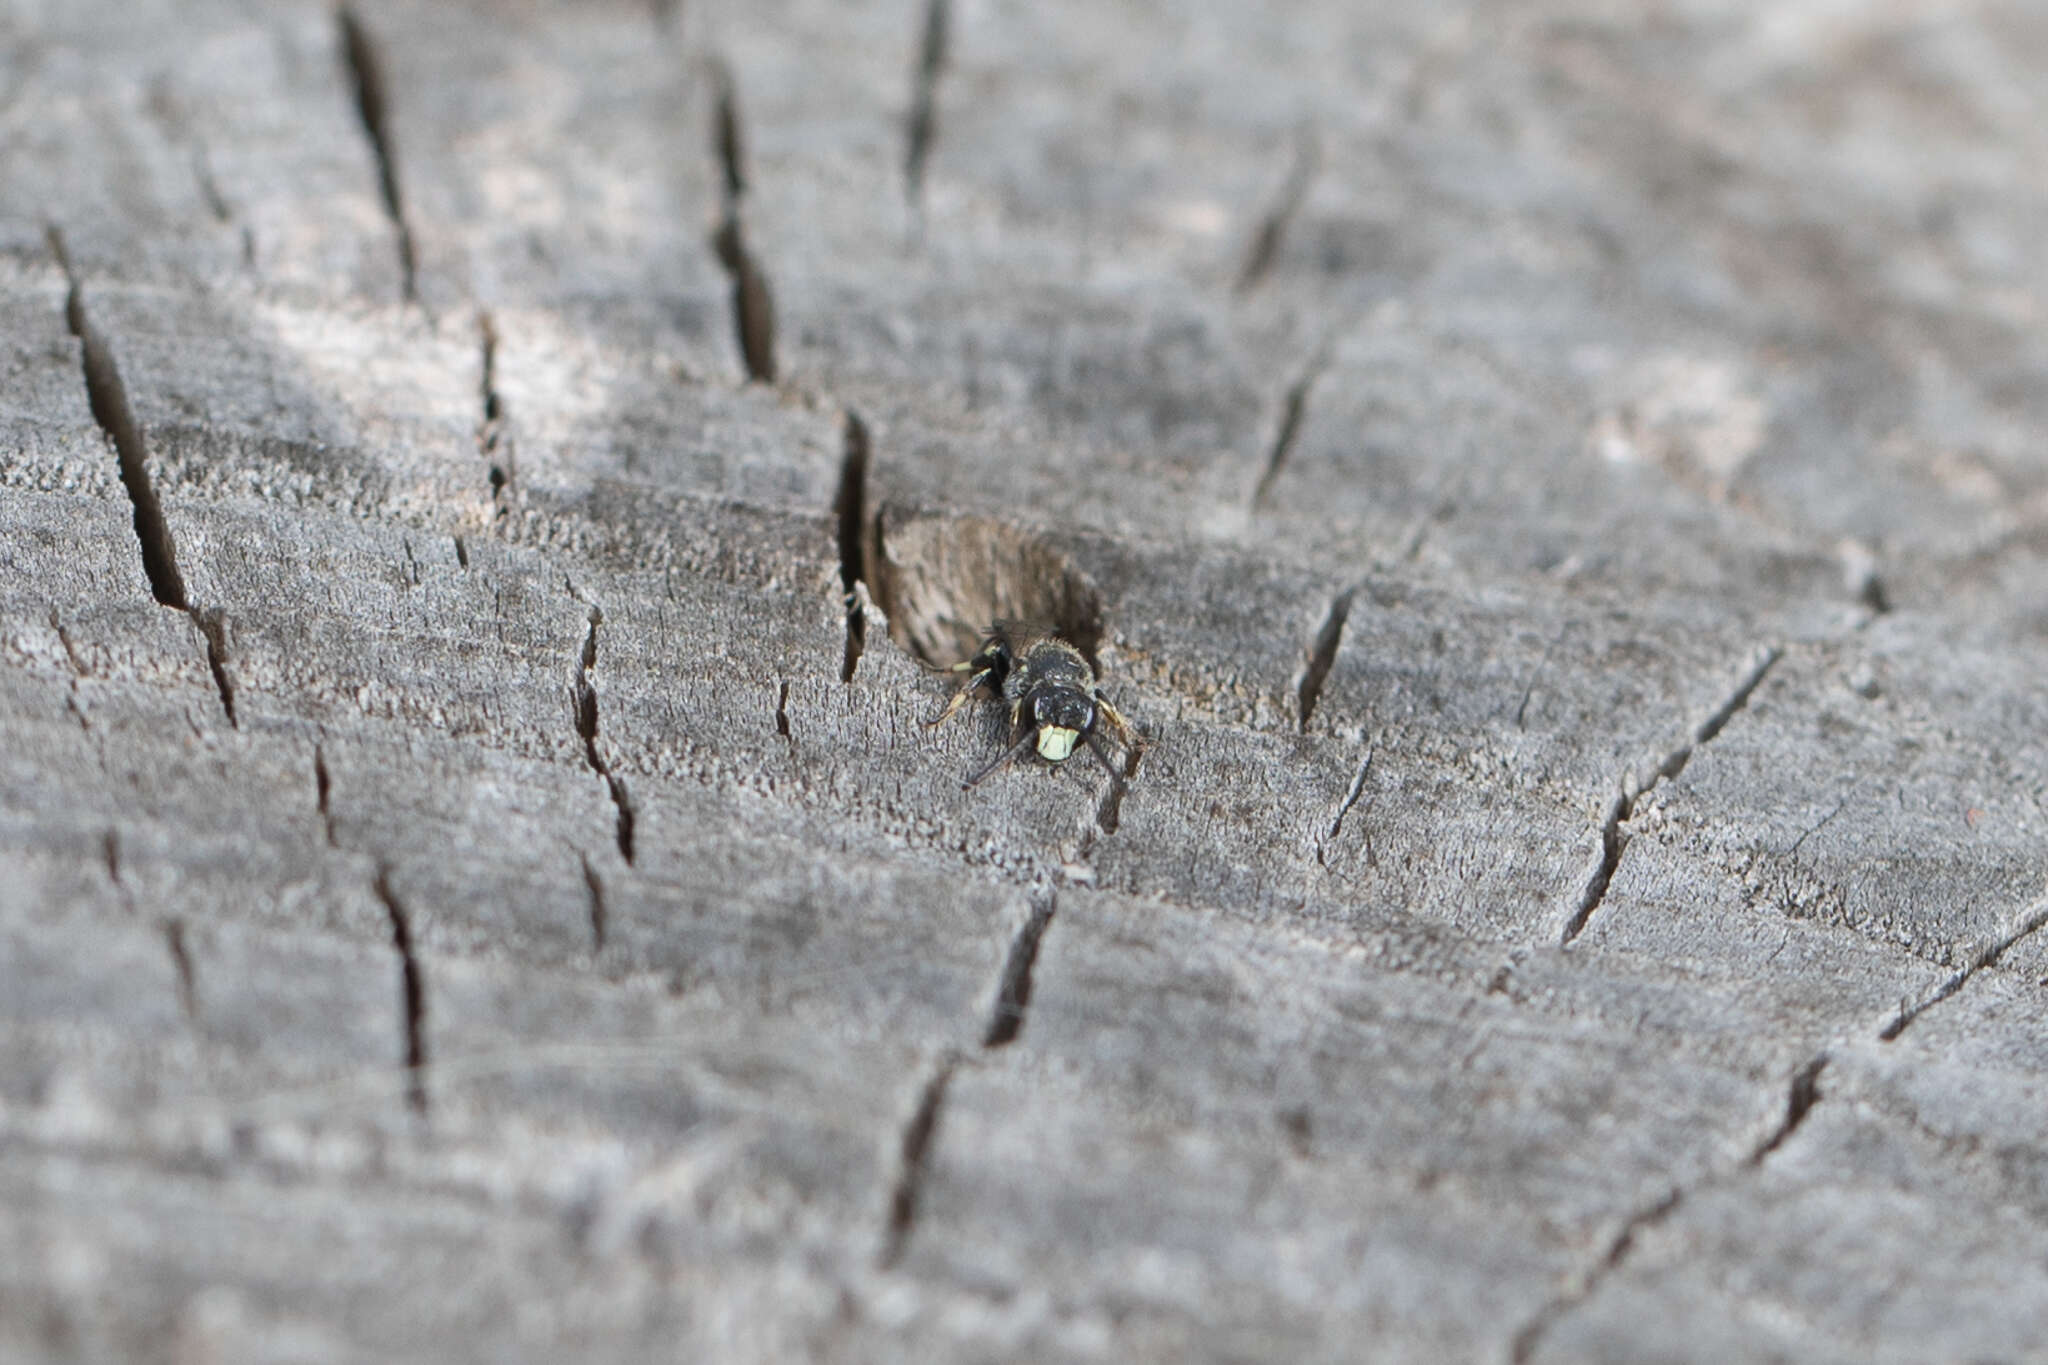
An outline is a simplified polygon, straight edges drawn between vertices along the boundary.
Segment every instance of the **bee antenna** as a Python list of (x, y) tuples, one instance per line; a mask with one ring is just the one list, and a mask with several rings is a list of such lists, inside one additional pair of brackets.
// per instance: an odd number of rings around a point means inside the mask
[(1035, 732), (1027, 732), (1017, 743), (983, 768), (963, 782), (963, 789), (971, 789), (1025, 752), (1035, 741)]

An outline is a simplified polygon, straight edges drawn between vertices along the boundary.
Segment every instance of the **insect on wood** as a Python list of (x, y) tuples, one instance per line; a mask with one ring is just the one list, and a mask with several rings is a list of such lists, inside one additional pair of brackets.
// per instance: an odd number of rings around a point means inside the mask
[(999, 699), (1008, 705), (1012, 741), (1000, 755), (964, 780), (963, 787), (972, 788), (1031, 749), (1048, 764), (1063, 764), (1078, 747), (1085, 747), (1119, 785), (1123, 776), (1104, 747), (1101, 732), (1105, 726), (1128, 752), (1141, 746), (1128, 720), (1102, 696), (1092, 667), (1081, 651), (1041, 624), (1000, 620), (990, 627), (975, 655), (945, 671), (967, 675), (942, 712), (925, 724), (936, 727), (952, 717), (972, 698)]

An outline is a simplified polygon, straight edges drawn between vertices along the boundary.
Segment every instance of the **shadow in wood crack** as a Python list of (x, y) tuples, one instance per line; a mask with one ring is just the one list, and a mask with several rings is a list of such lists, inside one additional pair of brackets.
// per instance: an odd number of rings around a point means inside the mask
[(1065, 555), (1019, 528), (988, 518), (911, 513), (885, 505), (871, 521), (865, 552), (867, 581), (887, 619), (895, 643), (933, 666), (946, 666), (971, 657), (991, 622), (1009, 620), (1044, 623), (1081, 651), (1099, 674), (1097, 653), (1105, 631), (1101, 597), (1091, 582)]

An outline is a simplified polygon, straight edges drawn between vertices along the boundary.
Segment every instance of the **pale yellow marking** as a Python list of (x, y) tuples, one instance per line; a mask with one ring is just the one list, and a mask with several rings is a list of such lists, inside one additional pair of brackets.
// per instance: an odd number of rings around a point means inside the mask
[(1048, 726), (1041, 729), (1037, 737), (1037, 751), (1041, 757), (1050, 762), (1058, 763), (1068, 758), (1079, 740), (1079, 732), (1072, 729)]

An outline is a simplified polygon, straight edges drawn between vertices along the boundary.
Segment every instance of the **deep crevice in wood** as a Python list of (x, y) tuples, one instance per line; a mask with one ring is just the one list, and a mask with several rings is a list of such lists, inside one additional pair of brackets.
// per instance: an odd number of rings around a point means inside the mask
[(1752, 1167), (1760, 1166), (1796, 1132), (1821, 1097), (1819, 1079), (1831, 1059), (1823, 1051), (1810, 1059), (1794, 1073), (1788, 1088), (1786, 1113), (1782, 1121), (1751, 1153), (1745, 1164)]
[(713, 150), (720, 169), (728, 219), (736, 215), (738, 202), (746, 191), (745, 157), (742, 130), (735, 85), (730, 69), (723, 61), (714, 59), (710, 65), (714, 99), (713, 122)]
[[(866, 579), (864, 539), (867, 499), (866, 486), (870, 455), (870, 439), (864, 421), (850, 410), (845, 416), (843, 452), (840, 477), (834, 505), (837, 522), (837, 544), (845, 614), (845, 640), (841, 674), (842, 682), (851, 682), (865, 645), (866, 619), (859, 592)], [(787, 735), (786, 716), (777, 711), (783, 734)]]
[(743, 138), (735, 83), (723, 61), (712, 63), (715, 95), (713, 150), (722, 174), (725, 201), (723, 217), (713, 236), (713, 247), (731, 282), (734, 325), (743, 363), (750, 380), (773, 384), (777, 377), (774, 305), (767, 276), (746, 244), (740, 206), (746, 187)]
[(1918, 1001), (1905, 1005), (1879, 1032), (1879, 1041), (1890, 1042), (1895, 1040), (1924, 1013), (1957, 993), (1980, 971), (1996, 965), (2007, 951), (2048, 924), (2048, 899), (2030, 906), (2011, 928), (1980, 948), (1965, 965), (1954, 972)]
[(582, 871), (588, 896), (588, 910), (594, 955), (603, 953), (606, 945), (608, 924), (608, 911), (605, 888), (601, 877), (587, 855), (579, 855)]
[(996, 997), (983, 1041), (984, 1047), (993, 1049), (1009, 1045), (1020, 1036), (1031, 999), (1034, 970), (1042, 939), (1055, 914), (1057, 902), (1052, 892), (1041, 892), (1034, 898), (1030, 912), (1012, 941), (1002, 969)]
[(776, 726), (779, 737), (789, 741), (792, 737), (788, 710), (788, 704), (791, 687), (787, 680), (780, 683), (776, 709)]
[(145, 445), (111, 349), (88, 317), (82, 283), (71, 262), (61, 232), (54, 225), (48, 229), (49, 244), (69, 284), (66, 308), (67, 326), (81, 344), (83, 370), (90, 410), (116, 451), (121, 479), (133, 506), (133, 523), (151, 593), (160, 604), (184, 611), (189, 610), (185, 585), (176, 558), (175, 546), (147, 467)]
[(918, 62), (915, 72), (910, 113), (907, 122), (904, 166), (906, 198), (913, 209), (921, 209), (927, 166), (936, 135), (936, 97), (938, 83), (946, 65), (950, 19), (950, 0), (928, 0)]
[(579, 652), (574, 693), (575, 727), (584, 744), (586, 758), (593, 771), (604, 780), (616, 812), (615, 835), (620, 853), (629, 866), (633, 863), (636, 814), (623, 778), (612, 771), (599, 746), (598, 693), (590, 675), (598, 657), (597, 636), (604, 615), (593, 605), (589, 611), (588, 630)]
[(402, 281), (403, 298), (410, 303), (417, 298), (416, 259), (412, 233), (403, 207), (382, 62), (373, 39), (351, 6), (343, 4), (336, 11), (342, 39), (343, 55), (358, 114), (373, 151), (383, 204), (394, 231)]
[(1235, 284), (1235, 292), (1241, 295), (1250, 292), (1263, 280), (1277, 255), (1286, 232), (1298, 210), (1315, 175), (1319, 158), (1319, 144), (1313, 128), (1303, 127), (1297, 135), (1295, 160), (1272, 206), (1263, 217), (1254, 234)]
[(914, 515), (884, 504), (872, 519), (866, 582), (900, 647), (941, 669), (972, 656), (989, 624), (1006, 620), (1049, 626), (1053, 633), (1079, 649), (1100, 676), (1100, 648), (1107, 630), (1102, 598), (1092, 582), (1065, 554), (1043, 539), (1006, 522), (976, 516)]
[(426, 1002), (424, 977), (416, 956), (409, 913), (392, 888), (388, 866), (379, 866), (372, 888), (387, 912), (394, 947), (400, 958), (405, 1049), (404, 1062), (408, 1072), (407, 1101), (416, 1114), (424, 1118), (429, 1107), (425, 1075), (428, 1059), (425, 1037)]
[(1783, 653), (1776, 645), (1756, 651), (1751, 664), (1734, 689), (1689, 731), (1687, 738), (1663, 756), (1641, 781), (1632, 774), (1626, 775), (1603, 816), (1601, 828), (1601, 855), (1561, 933), (1561, 946), (1568, 946), (1581, 934), (1603, 901), (1630, 839), (1625, 828), (1642, 798), (1682, 773), (1696, 751), (1719, 735), (1735, 714), (1743, 709)]
[[(478, 312), (480, 360), (479, 394), (481, 413), (476, 432), (477, 448), (487, 464), (487, 476), (497, 517), (504, 517), (516, 474), (514, 447), (503, 402), (496, 385), (496, 365), (498, 338), (493, 315), (486, 309)], [(457, 537), (458, 556), (464, 568), (468, 566), (466, 549)]]
[(324, 757), (324, 746), (316, 744), (314, 750), (314, 768), (317, 810), (322, 820), (327, 844), (332, 848), (339, 848), (335, 819), (331, 806), (332, 779)]
[(882, 1248), (878, 1260), (879, 1268), (890, 1269), (899, 1262), (906, 1249), (915, 1224), (922, 1183), (939, 1120), (945, 1094), (959, 1059), (948, 1053), (941, 1060), (920, 1091), (918, 1103), (902, 1133), (898, 1174), (891, 1192)]
[(229, 724), (238, 729), (233, 682), (228, 674), (225, 616), (221, 610), (194, 611), (177, 560), (174, 542), (148, 470), (146, 447), (112, 351), (87, 314), (82, 282), (74, 268), (60, 230), (53, 225), (48, 230), (49, 245), (68, 282), (66, 325), (79, 342), (90, 411), (116, 452), (120, 477), (131, 502), (133, 524), (151, 594), (159, 604), (187, 613), (205, 639), (209, 671)]
[(777, 378), (774, 311), (771, 291), (766, 277), (746, 245), (739, 217), (729, 217), (721, 224), (714, 237), (714, 248), (731, 281), (736, 335), (749, 379), (772, 384)]
[(1309, 657), (1297, 687), (1299, 730), (1306, 733), (1335, 660), (1356, 588), (1343, 591), (1335, 597), (1313, 641)]
[(230, 728), (239, 728), (234, 684), (228, 670), (227, 618), (224, 610), (216, 609), (192, 612), (191, 616), (206, 642), (208, 666)]

